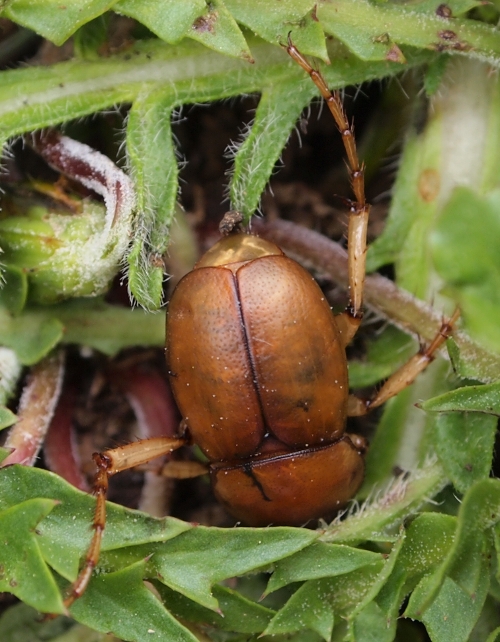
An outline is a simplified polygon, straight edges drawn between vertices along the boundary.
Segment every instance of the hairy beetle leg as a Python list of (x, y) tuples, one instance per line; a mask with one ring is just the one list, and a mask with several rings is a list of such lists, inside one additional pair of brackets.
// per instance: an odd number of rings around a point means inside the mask
[(185, 438), (155, 437), (141, 440), (100, 453), (94, 453), (93, 457), (98, 469), (94, 480), (94, 493), (96, 497), (96, 504), (93, 522), (94, 533), (86, 555), (85, 562), (68, 596), (64, 601), (64, 605), (67, 609), (84, 593), (89, 583), (93, 570), (99, 561), (102, 538), (106, 522), (106, 501), (109, 478), (116, 473), (138, 466), (143, 465), (155, 458), (168, 454), (189, 443)]
[(384, 403), (389, 399), (396, 395), (412, 383), (421, 372), (425, 370), (434, 359), (437, 351), (452, 334), (454, 326), (461, 314), (458, 308), (449, 320), (443, 321), (439, 330), (432, 341), (427, 347), (425, 346), (394, 373), (386, 381), (373, 398), (366, 400), (359, 398), (354, 395), (350, 395), (348, 401), (348, 416), (362, 416)]

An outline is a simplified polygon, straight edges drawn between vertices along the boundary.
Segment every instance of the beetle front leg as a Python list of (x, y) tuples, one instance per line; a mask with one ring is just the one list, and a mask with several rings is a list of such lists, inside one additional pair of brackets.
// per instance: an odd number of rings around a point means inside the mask
[(96, 505), (93, 522), (94, 533), (86, 555), (85, 562), (68, 596), (64, 601), (64, 605), (67, 609), (84, 593), (89, 583), (93, 570), (99, 561), (102, 538), (106, 522), (106, 501), (108, 489), (109, 478), (116, 473), (147, 463), (155, 458), (169, 454), (188, 443), (187, 439), (181, 438), (157, 437), (138, 441), (101, 453), (94, 453), (93, 457), (98, 469), (94, 480), (94, 493), (96, 497)]
[(412, 383), (421, 372), (425, 370), (434, 359), (437, 351), (452, 334), (453, 328), (460, 315), (458, 308), (448, 321), (443, 321), (439, 330), (431, 343), (426, 347), (424, 346), (417, 354), (412, 357), (392, 375), (388, 378), (378, 392), (371, 399), (365, 400), (354, 395), (350, 395), (348, 401), (348, 416), (361, 416), (366, 414), (396, 395)]

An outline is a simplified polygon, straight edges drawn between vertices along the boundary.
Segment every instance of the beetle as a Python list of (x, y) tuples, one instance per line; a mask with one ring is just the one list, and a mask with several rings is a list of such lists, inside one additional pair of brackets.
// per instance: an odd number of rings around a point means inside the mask
[(84, 592), (99, 557), (102, 534), (105, 526), (105, 502), (109, 477), (117, 472), (139, 465), (195, 441), (207, 457), (215, 494), (235, 517), (250, 525), (302, 524), (331, 514), (353, 497), (363, 480), (365, 440), (345, 433), (346, 417), (364, 415), (401, 391), (433, 360), (436, 352), (451, 334), (458, 312), (448, 321), (444, 321), (436, 337), (390, 377), (372, 397), (365, 400), (349, 394), (345, 348), (356, 333), (362, 319), (367, 227), (370, 207), (364, 196), (364, 167), (358, 160), (353, 128), (347, 120), (338, 92), (331, 92), (320, 73), (313, 68), (288, 38), (287, 52), (306, 71), (317, 86), (335, 120), (345, 146), (354, 200), (349, 202), (350, 211), (348, 233), (349, 302), (345, 312), (334, 317), (322, 293), (310, 274), (272, 243), (251, 235), (232, 233), (232, 224), (224, 226), (229, 234), (206, 253), (191, 272), (180, 281), (169, 303), (166, 346), (167, 361), (172, 388), (184, 420), (185, 432), (177, 438), (160, 437), (143, 440), (93, 455), (98, 469), (94, 489), (97, 498), (93, 538), (83, 567), (64, 604), (68, 606)]
[(172, 389), (190, 434), (210, 461), (210, 473), (215, 494), (235, 517), (250, 525), (297, 524), (333, 513), (355, 494), (363, 478), (362, 441), (344, 434), (348, 395), (347, 364), (340, 334), (329, 306), (318, 286), (306, 270), (285, 255), (276, 245), (254, 236), (238, 234), (220, 240), (178, 284), (169, 304), (166, 351)]

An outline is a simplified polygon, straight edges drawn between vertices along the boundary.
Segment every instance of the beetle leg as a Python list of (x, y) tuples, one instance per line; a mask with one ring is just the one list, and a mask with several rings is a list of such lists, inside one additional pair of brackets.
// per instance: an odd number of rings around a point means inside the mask
[(360, 416), (366, 414), (400, 392), (406, 387), (410, 385), (423, 370), (434, 360), (437, 351), (451, 335), (455, 324), (460, 314), (458, 308), (448, 321), (443, 321), (439, 330), (432, 341), (427, 347), (423, 346), (419, 352), (411, 358), (392, 375), (389, 377), (380, 389), (371, 399), (365, 400), (359, 398), (354, 395), (350, 395), (348, 401), (348, 416)]
[[(348, 230), (348, 268), (350, 301), (345, 314), (351, 316), (354, 321), (362, 316), (364, 282), (366, 269), (366, 237), (370, 206), (366, 201), (364, 183), (364, 164), (359, 161), (357, 153), (353, 124), (347, 120), (338, 91), (330, 91), (322, 75), (310, 65), (306, 59), (293, 44), (289, 34), (287, 52), (309, 75), (319, 90), (334, 118), (342, 138), (347, 155), (349, 175), (355, 199), (350, 205), (350, 212)], [(351, 331), (353, 336), (359, 324), (351, 323)]]
[(335, 315), (335, 322), (339, 331), (341, 341), (344, 348), (348, 346), (360, 326), (361, 320), (361, 316), (354, 317), (347, 311), (342, 313)]
[(198, 477), (206, 474), (209, 472), (209, 468), (206, 464), (196, 461), (174, 461), (172, 460), (165, 463), (160, 472), (161, 476), (173, 479), (185, 479)]
[(94, 483), (94, 493), (96, 497), (96, 504), (93, 522), (93, 536), (87, 552), (84, 564), (68, 596), (64, 601), (64, 606), (67, 608), (84, 593), (89, 583), (94, 568), (99, 561), (102, 537), (106, 522), (106, 501), (109, 478), (113, 475), (124, 470), (147, 463), (157, 457), (168, 454), (188, 443), (188, 439), (180, 438), (158, 437), (138, 441), (101, 453), (94, 453), (93, 457), (97, 467), (97, 471)]

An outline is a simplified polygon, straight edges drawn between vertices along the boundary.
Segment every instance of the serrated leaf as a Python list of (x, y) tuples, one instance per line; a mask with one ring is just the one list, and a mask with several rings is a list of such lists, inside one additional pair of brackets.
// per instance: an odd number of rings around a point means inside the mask
[(143, 583), (146, 561), (142, 561), (112, 573), (103, 574), (95, 577), (85, 593), (71, 608), (71, 615), (80, 622), (104, 633), (111, 632), (121, 639), (140, 642), (174, 640), (181, 642), (197, 642), (197, 638), (168, 612), (162, 604)]
[[(157, 552), (150, 561), (152, 568), (162, 582), (209, 609), (217, 610), (217, 602), (211, 593), (211, 587), (215, 583), (234, 576), (245, 574), (289, 556), (308, 546), (318, 538), (317, 533), (303, 529), (280, 527), (269, 529), (236, 528), (232, 530), (199, 527), (184, 534)], [(189, 573), (185, 573), (187, 568), (191, 569)]]
[(35, 2), (28, 0), (13, 0), (2, 10), (1, 15), (14, 21), (32, 30), (58, 45), (62, 45), (79, 27), (102, 14), (113, 6), (117, 0), (91, 0), (83, 3), (79, 0), (68, 0), (62, 3), (57, 0), (45, 0), (41, 2)]
[(424, 577), (412, 595), (405, 613), (406, 617), (421, 619), (425, 611), (429, 608), (448, 576), (471, 596), (475, 591), (481, 576), (483, 561), (483, 547), (485, 543), (484, 531), (497, 523), (500, 519), (500, 480), (487, 479), (479, 482), (472, 486), (465, 495), (459, 511), (457, 531), (454, 542), (445, 559), (435, 572)]
[(275, 612), (263, 606), (251, 601), (235, 591), (223, 586), (215, 585), (213, 589), (213, 594), (219, 605), (219, 612), (208, 609), (190, 600), (181, 594), (160, 583), (155, 581), (154, 584), (167, 608), (177, 617), (204, 626), (211, 626), (227, 631), (245, 633), (260, 633), (265, 629)]
[(475, 412), (495, 415), (500, 416), (500, 383), (493, 383), (493, 384), (465, 386), (427, 400), (421, 404), (421, 408), (428, 412)]
[[(85, 553), (90, 542), (91, 534), (90, 528), (95, 508), (95, 498), (78, 490), (57, 476), (47, 471), (15, 465), (0, 470), (0, 508), (10, 509), (20, 503), (41, 498), (49, 498), (59, 502), (51, 512), (37, 527), (38, 545), (45, 559), (60, 575), (72, 581), (76, 578), (80, 557)], [(107, 525), (103, 540), (103, 551), (165, 541), (189, 529), (190, 525), (173, 518), (156, 519), (145, 514), (108, 503), (107, 508)]]
[(480, 480), (488, 478), (491, 470), (497, 423), (496, 417), (490, 417), (477, 413), (443, 413), (438, 416), (433, 437), (434, 447), (447, 474), (455, 486), (461, 493), (465, 493), (471, 485)]
[(347, 546), (327, 544), (321, 542), (317, 542), (292, 556), (277, 562), (272, 576), (265, 591), (266, 595), (290, 583), (301, 581), (345, 574), (364, 566), (381, 561), (381, 555), (374, 552), (355, 549)]
[(276, 4), (271, 8), (267, 0), (255, 0), (251, 3), (244, 0), (226, 0), (226, 4), (234, 16), (236, 20), (267, 41), (280, 44), (286, 43), (288, 35), (291, 31), (293, 41), (302, 53), (319, 58), (326, 62), (328, 61), (324, 35), (321, 25), (313, 15), (315, 4), (312, 0), (289, 0), (285, 3)]
[(281, 610), (277, 613), (263, 633), (263, 635), (273, 635), (292, 633), (305, 629), (309, 629), (315, 631), (327, 642), (331, 639), (334, 622), (334, 614), (330, 599), (330, 580), (320, 580), (306, 581), (292, 596)]
[[(349, 615), (350, 623), (354, 624), (357, 618), (367, 607), (370, 609), (370, 605), (378, 596), (380, 592), (386, 584), (389, 578), (393, 572), (405, 540), (405, 532), (401, 528), (399, 537), (392, 547), (391, 551), (385, 560), (379, 574), (368, 590), (363, 598), (356, 606)], [(387, 620), (395, 619), (397, 612), (389, 609), (385, 614)], [(392, 603), (393, 609), (397, 609), (397, 604)], [(390, 604), (393, 600), (389, 600)]]
[(332, 0), (318, 6), (317, 16), (326, 32), (331, 34), (342, 40), (351, 50), (364, 60), (394, 60), (404, 63), (405, 59), (397, 45), (405, 45), (432, 49), (436, 51), (460, 51), (498, 63), (500, 59), (500, 39), (489, 26), (478, 22), (461, 18), (454, 19), (452, 25), (433, 11), (423, 13), (414, 11), (411, 3), (373, 3), (366, 0)]
[(230, 12), (226, 7), (223, 0), (212, 0), (207, 6), (205, 12), (195, 20), (187, 35), (191, 38), (220, 53), (245, 59), (249, 62), (253, 62), (253, 58), (245, 38), (239, 27)]
[(415, 518), (408, 527), (405, 542), (398, 561), (404, 567), (409, 587), (413, 588), (419, 579), (442, 563), (447, 555), (454, 541), (457, 525), (457, 518), (449, 515), (437, 513), (422, 513)]
[(42, 556), (39, 544), (40, 538), (36, 529), (40, 521), (50, 513), (56, 504), (56, 500), (36, 498), (23, 501), (16, 505), (3, 509), (0, 513), (0, 540), (2, 544), (2, 552), (0, 556), (0, 591), (12, 593), (29, 605), (42, 611), (59, 613), (63, 611), (63, 605), (59, 591), (52, 575)]
[(160, 38), (169, 43), (174, 44), (183, 38), (196, 19), (206, 11), (206, 2), (202, 0), (184, 0), (180, 2), (176, 0), (164, 0), (160, 3), (156, 0), (120, 0), (112, 7), (115, 11), (136, 19), (147, 27)]
[[(138, 41), (126, 52), (95, 61), (69, 61), (50, 66), (1, 71), (2, 93), (0, 104), (0, 140), (96, 112), (120, 103), (133, 102), (148, 82), (171, 90), (173, 95), (182, 87), (186, 102), (196, 102), (260, 91), (265, 87), (274, 85), (284, 79), (302, 81), (305, 86), (311, 81), (293, 64), (282, 49), (250, 38), (254, 64), (220, 55), (190, 41), (171, 47), (157, 40)], [(398, 66), (385, 63), (363, 63), (350, 54), (337, 41), (329, 44), (329, 58), (335, 63), (324, 70), (325, 78), (331, 86), (337, 87), (392, 75), (400, 71)], [(429, 57), (423, 53), (408, 58), (408, 66), (423, 63)]]
[(347, 617), (365, 597), (369, 592), (379, 576), (383, 568), (384, 562), (377, 563), (357, 569), (347, 574), (320, 580), (313, 580), (311, 581), (321, 583), (324, 590), (326, 600), (330, 603), (333, 608), (334, 613), (339, 615), (343, 618)]

